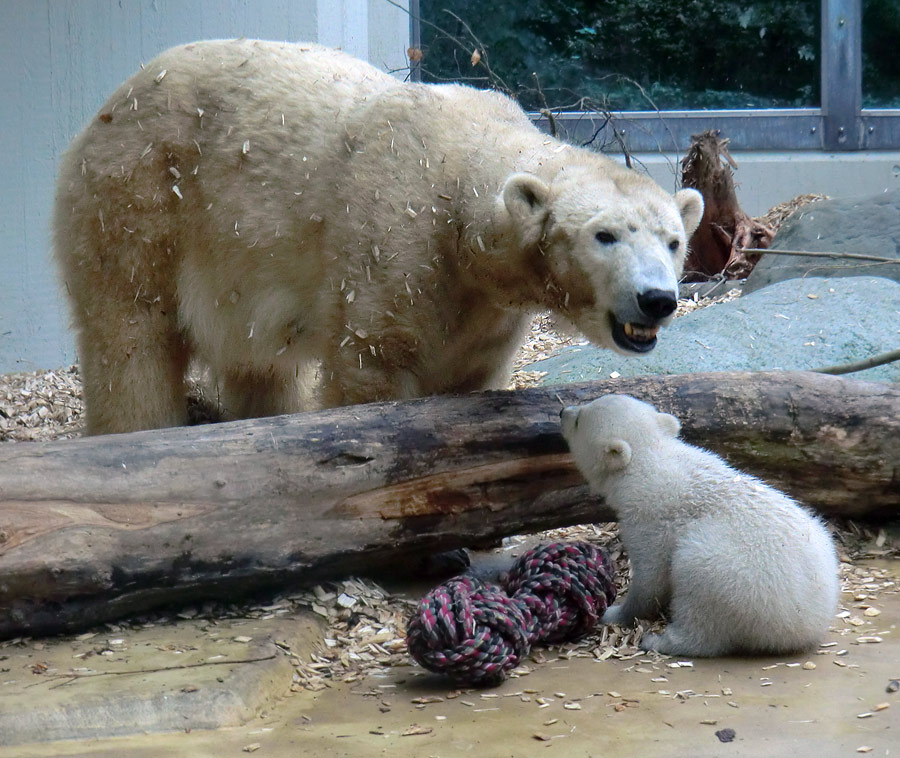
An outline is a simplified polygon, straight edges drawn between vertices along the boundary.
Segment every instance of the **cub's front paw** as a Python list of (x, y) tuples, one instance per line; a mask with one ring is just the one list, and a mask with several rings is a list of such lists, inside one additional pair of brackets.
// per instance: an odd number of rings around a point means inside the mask
[(662, 634), (652, 633), (643, 634), (639, 643), (640, 649), (647, 651), (655, 651), (665, 653), (665, 642)]
[(619, 605), (615, 605), (608, 608), (602, 617), (600, 623), (607, 625), (614, 624), (624, 626), (633, 626), (635, 618), (631, 615), (623, 612), (623, 606)]

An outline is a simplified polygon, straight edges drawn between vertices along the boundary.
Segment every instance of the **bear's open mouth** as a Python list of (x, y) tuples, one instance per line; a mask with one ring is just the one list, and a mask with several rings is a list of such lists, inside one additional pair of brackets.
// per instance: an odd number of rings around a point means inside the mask
[(657, 334), (660, 326), (645, 326), (631, 322), (623, 323), (611, 315), (612, 329), (612, 335), (616, 344), (623, 349), (638, 353), (646, 353), (652, 351), (657, 343)]

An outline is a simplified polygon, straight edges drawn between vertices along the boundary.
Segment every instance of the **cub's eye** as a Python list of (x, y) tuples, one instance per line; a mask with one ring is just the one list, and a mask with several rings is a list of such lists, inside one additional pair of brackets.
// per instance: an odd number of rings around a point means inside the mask
[(679, 249), (680, 244), (680, 240), (672, 240), (669, 244), (668, 246), (670, 251), (674, 253), (675, 252)]
[(597, 232), (595, 236), (598, 241), (602, 244), (607, 245), (615, 243), (617, 241), (617, 237), (612, 233), (606, 230), (602, 230)]

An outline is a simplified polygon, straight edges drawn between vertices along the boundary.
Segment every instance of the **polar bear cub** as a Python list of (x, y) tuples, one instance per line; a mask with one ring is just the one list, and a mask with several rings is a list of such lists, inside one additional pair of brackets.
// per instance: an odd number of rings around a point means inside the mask
[(629, 625), (637, 618), (654, 619), (665, 613), (670, 621), (662, 634), (644, 634), (641, 647), (668, 655), (712, 657), (731, 654), (784, 653), (810, 648), (820, 641), (835, 614), (838, 594), (838, 564), (832, 539), (822, 523), (786, 495), (752, 477), (736, 471), (712, 453), (679, 441), (680, 421), (630, 396), (609, 394), (583, 406), (566, 408), (561, 412), (562, 429), (577, 465), (592, 487), (618, 513), (621, 536), (631, 561), (632, 581), (624, 601), (608, 609), (602, 622)]

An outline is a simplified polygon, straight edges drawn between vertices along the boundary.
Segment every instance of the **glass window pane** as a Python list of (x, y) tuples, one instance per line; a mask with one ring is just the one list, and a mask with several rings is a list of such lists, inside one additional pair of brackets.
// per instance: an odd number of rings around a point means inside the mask
[(900, 2), (896, 0), (863, 0), (862, 43), (863, 69), (863, 107), (869, 108), (900, 107), (900, 54), (898, 54), (898, 40), (900, 40)]
[[(424, 81), (458, 80), (481, 86), (494, 85), (514, 93), (527, 109), (574, 107), (585, 97), (611, 110), (797, 107), (818, 106), (820, 0), (493, 0), (420, 0)], [(481, 60), (472, 66), (473, 50), (480, 49)], [(896, 4), (897, 0), (882, 0), (886, 4)]]

